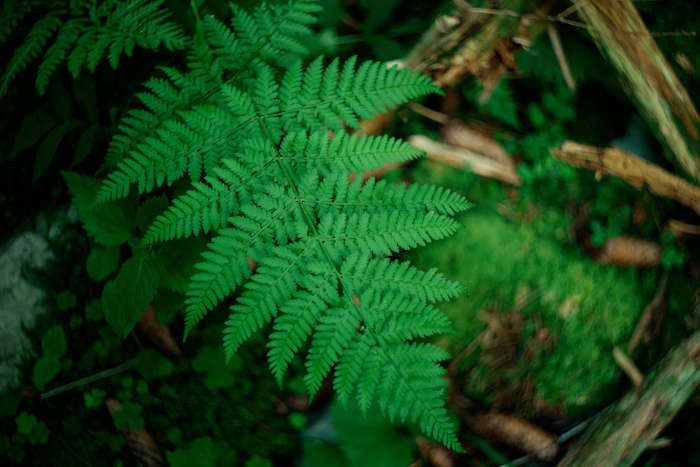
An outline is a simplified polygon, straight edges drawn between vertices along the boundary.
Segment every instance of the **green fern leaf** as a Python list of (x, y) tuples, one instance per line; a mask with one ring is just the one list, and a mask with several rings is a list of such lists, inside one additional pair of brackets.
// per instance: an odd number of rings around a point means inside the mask
[[(117, 168), (101, 183), (99, 202), (127, 196), (133, 188), (141, 195), (189, 177), (192, 187), (173, 201), (146, 230), (145, 244), (198, 235), (214, 234), (187, 288), (185, 334), (222, 302), (237, 294), (224, 327), (223, 345), (228, 359), (253, 335), (269, 325), (268, 354), (269, 367), (279, 384), (291, 362), (311, 340), (305, 362), (307, 388), (312, 397), (335, 368), (334, 387), (343, 403), (355, 396), (364, 411), (376, 400), (382, 413), (392, 419), (417, 423), (423, 432), (454, 449), (459, 449), (454, 422), (445, 407), (444, 350), (415, 342), (450, 330), (449, 319), (430, 303), (456, 297), (463, 289), (434, 270), (425, 272), (385, 257), (453, 234), (458, 225), (452, 216), (471, 206), (464, 197), (436, 186), (395, 184), (350, 175), (420, 157), (422, 152), (395, 138), (349, 135), (345, 127), (359, 127), (358, 121), (439, 89), (425, 75), (375, 62), (314, 60), (306, 69), (299, 60), (286, 67), (288, 54), (304, 54), (299, 38), (308, 35), (318, 7), (315, 2), (303, 1), (273, 6), (262, 5), (251, 13), (235, 6), (230, 26), (210, 17), (200, 20), (186, 72), (166, 67), (137, 96), (141, 107), (127, 112), (108, 151)], [(126, 42), (114, 46), (117, 53), (128, 48)]]

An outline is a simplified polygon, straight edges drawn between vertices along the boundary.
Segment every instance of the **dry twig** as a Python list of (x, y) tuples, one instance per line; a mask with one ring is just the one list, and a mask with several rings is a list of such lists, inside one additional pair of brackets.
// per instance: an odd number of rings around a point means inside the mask
[(560, 467), (609, 465), (624, 466), (631, 466), (644, 450), (654, 446), (658, 436), (684, 404), (694, 393), (700, 381), (700, 332), (696, 332), (667, 355), (658, 366), (657, 369), (641, 389), (633, 389), (610, 409), (601, 414), (588, 428), (576, 447), (570, 450), (559, 465)]
[(589, 169), (601, 173), (615, 175), (638, 189), (647, 188), (652, 192), (658, 195), (676, 200), (700, 213), (700, 188), (678, 177), (653, 164), (617, 148), (602, 148), (566, 141), (560, 149), (550, 151), (554, 157), (575, 166)]
[(435, 141), (423, 135), (414, 135), (408, 138), (408, 142), (417, 148), (426, 151), (428, 158), (441, 162), (456, 168), (467, 169), (481, 176), (500, 180), (513, 185), (520, 185), (521, 181), (519, 175), (515, 172), (514, 167), (505, 165), (499, 162), (463, 148), (460, 148)]
[(558, 445), (556, 437), (537, 426), (527, 421), (508, 414), (490, 412), (485, 414), (473, 415), (465, 418), (465, 422), (474, 433), (489, 439), (509, 445), (529, 454), (540, 460), (552, 460), (558, 452)]
[(641, 341), (649, 343), (653, 334), (659, 326), (666, 307), (664, 297), (669, 275), (667, 271), (662, 277), (661, 282), (653, 299), (646, 307), (642, 315), (628, 344), (628, 351), (633, 352)]
[(136, 330), (138, 334), (152, 342), (156, 347), (173, 355), (177, 356), (181, 356), (181, 350), (168, 327), (158, 322), (156, 318), (153, 305), (149, 305), (136, 325)]
[(640, 387), (643, 381), (643, 374), (639, 370), (634, 363), (618, 346), (613, 349), (613, 358), (617, 364), (627, 376), (631, 380), (635, 387)]
[[(617, 70), (625, 82), (625, 89), (629, 91), (637, 104), (640, 111), (651, 125), (656, 128), (661, 139), (671, 150), (679, 164), (696, 180), (700, 180), (700, 117), (684, 87), (654, 41), (631, 0), (617, 0), (612, 8), (608, 0), (586, 0), (578, 2), (578, 13), (586, 22), (588, 29), (598, 46)], [(636, 35), (630, 35), (628, 31), (637, 31)]]
[(654, 242), (634, 237), (626, 236), (620, 236), (607, 239), (602, 249), (596, 257), (597, 261), (603, 264), (610, 264), (615, 265), (641, 268), (652, 267), (660, 264), (663, 252), (661, 246)]

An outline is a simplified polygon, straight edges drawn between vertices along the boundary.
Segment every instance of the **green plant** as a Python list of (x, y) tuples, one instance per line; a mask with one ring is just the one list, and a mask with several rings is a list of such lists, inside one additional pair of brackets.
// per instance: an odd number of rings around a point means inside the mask
[[(0, 97), (5, 95), (15, 77), (43, 52), (44, 56), (37, 71), (36, 87), (40, 94), (44, 93), (51, 77), (58, 65), (65, 61), (70, 72), (76, 79), (84, 65), (92, 73), (106, 54), (111, 67), (116, 69), (122, 53), (130, 56), (136, 46), (154, 50), (162, 44), (169, 50), (182, 49), (187, 45), (184, 33), (178, 25), (168, 21), (168, 12), (162, 8), (163, 0), (106, 0), (102, 1), (80, 0), (8, 0), (3, 3), (0, 15), (0, 43), (5, 42), (19, 22), (29, 15), (40, 15), (20, 46), (16, 48), (0, 80)], [(45, 50), (46, 45), (53, 37), (55, 41)]]
[[(289, 55), (305, 53), (299, 38), (309, 34), (319, 7), (312, 1), (297, 1), (282, 5), (261, 5), (252, 14), (232, 5), (231, 27), (193, 7), (197, 22), (186, 72), (166, 66), (145, 83), (146, 90), (136, 95), (142, 107), (128, 111), (109, 147), (106, 162), (114, 168), (98, 188), (95, 180), (73, 174), (65, 175), (86, 229), (101, 245), (113, 247), (130, 239), (133, 255), (105, 287), (101, 302), (108, 322), (125, 337), (166, 279), (175, 290), (164, 242), (214, 234), (186, 287), (186, 336), (207, 313), (242, 286), (224, 331), (224, 349), (229, 360), (243, 342), (274, 320), (268, 343), (269, 366), (280, 384), (292, 359), (311, 337), (306, 363), (305, 384), (312, 398), (335, 366), (334, 387), (344, 403), (355, 393), (361, 410), (366, 411), (374, 399), (389, 418), (417, 422), (423, 431), (453, 449), (460, 449), (453, 420), (445, 407), (445, 370), (438, 364), (449, 355), (435, 345), (413, 341), (450, 330), (449, 320), (431, 303), (456, 297), (463, 288), (433, 270), (426, 272), (385, 257), (452, 234), (458, 226), (450, 216), (469, 207), (467, 199), (436, 186), (396, 185), (374, 179), (349, 181), (352, 174), (421, 156), (420, 152), (395, 138), (349, 135), (345, 127), (359, 128), (359, 121), (414, 98), (440, 91), (427, 76), (378, 63), (334, 60), (325, 66), (321, 56), (304, 69), (301, 60), (289, 60)], [(181, 193), (188, 177), (193, 186), (169, 202), (161, 196), (144, 201), (134, 218), (127, 214), (132, 184), (140, 195), (171, 184)], [(95, 278), (105, 278), (113, 262), (93, 259), (90, 268)], [(135, 231), (144, 231), (143, 242), (131, 241)], [(218, 385), (210, 370), (201, 366), (211, 384)], [(251, 272), (249, 259), (258, 264)]]

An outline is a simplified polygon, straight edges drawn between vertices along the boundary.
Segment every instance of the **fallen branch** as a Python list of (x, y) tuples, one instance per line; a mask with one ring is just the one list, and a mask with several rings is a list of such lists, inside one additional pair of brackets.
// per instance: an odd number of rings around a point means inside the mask
[(514, 447), (540, 460), (551, 460), (557, 455), (558, 445), (556, 437), (537, 426), (527, 421), (508, 414), (489, 412), (487, 413), (463, 417), (470, 430), (482, 437)]
[(440, 132), (442, 139), (447, 144), (463, 148), (496, 161), (504, 165), (512, 168), (512, 172), (515, 173), (515, 164), (512, 158), (503, 148), (498, 142), (484, 132), (453, 119), (443, 126)]
[(630, 267), (643, 268), (657, 266), (661, 261), (663, 251), (660, 245), (651, 241), (634, 237), (626, 236), (620, 236), (607, 239), (602, 249), (595, 259), (602, 264), (607, 264)]
[(617, 148), (602, 148), (566, 141), (560, 149), (550, 151), (554, 157), (575, 166), (589, 169), (600, 173), (615, 175), (638, 189), (647, 188), (652, 192), (658, 195), (675, 200), (687, 206), (700, 213), (700, 188), (675, 175), (668, 172), (658, 166)]
[(655, 295), (651, 302), (646, 306), (644, 312), (640, 318), (633, 334), (628, 344), (628, 351), (633, 352), (639, 343), (643, 341), (649, 343), (652, 336), (660, 326), (661, 319), (666, 307), (664, 297), (669, 275), (667, 271), (662, 277), (661, 282)]
[[(545, 22), (536, 20), (548, 12), (551, 1), (546, 0), (540, 9), (515, 19), (501, 16), (492, 17), (484, 16), (463, 1), (462, 8), (436, 19), (431, 28), (426, 31), (411, 52), (398, 62), (402, 66), (431, 75), (439, 86), (455, 86), (467, 75), (473, 75), (483, 84), (485, 89), (482, 97), (488, 97), (499, 79), (510, 69), (515, 67), (514, 55), (525, 47), (539, 34), (544, 30)], [(391, 120), (394, 112), (385, 112), (370, 120), (362, 120), (360, 133), (369, 135), (378, 134), (383, 126)], [(513, 5), (520, 3), (513, 0), (507, 0), (503, 6)]]
[(438, 142), (422, 135), (414, 135), (408, 138), (408, 142), (417, 148), (426, 151), (428, 158), (460, 169), (465, 169), (484, 177), (500, 180), (506, 183), (518, 186), (521, 182), (519, 175), (515, 172), (514, 167), (506, 165), (498, 161), (489, 158), (466, 149)]
[(694, 106), (686, 90), (678, 79), (672, 67), (664, 57), (645, 25), (631, 0), (617, 0), (612, 8), (608, 0), (583, 0), (577, 2), (578, 7), (577, 12), (587, 24), (589, 31), (599, 48), (618, 71), (625, 82), (625, 88), (633, 97), (641, 113), (658, 133), (661, 141), (669, 147), (676, 160), (687, 173), (696, 180), (700, 180), (700, 116)]
[(616, 363), (633, 383), (635, 387), (640, 387), (643, 382), (643, 374), (639, 370), (634, 363), (618, 346), (613, 349), (613, 357)]
[(177, 356), (181, 356), (181, 350), (168, 327), (158, 322), (155, 315), (153, 305), (150, 304), (137, 323), (135, 328), (138, 334), (152, 342), (156, 347), (173, 355)]
[(576, 86), (568, 65), (561, 41), (558, 33), (554, 25), (550, 23), (547, 27), (547, 29), (551, 44), (558, 62), (564, 78), (567, 85), (570, 89), (575, 90)]
[(669, 219), (668, 223), (668, 227), (676, 238), (679, 238), (688, 235), (700, 235), (700, 225), (694, 225), (683, 222), (676, 219)]
[(600, 415), (587, 429), (577, 446), (570, 450), (558, 466), (562, 467), (605, 465), (627, 466), (632, 465), (645, 449), (653, 447), (663, 429), (668, 425), (687, 400), (692, 396), (700, 382), (700, 332), (696, 332), (667, 355), (659, 364), (654, 374), (641, 389), (632, 390), (611, 408)]

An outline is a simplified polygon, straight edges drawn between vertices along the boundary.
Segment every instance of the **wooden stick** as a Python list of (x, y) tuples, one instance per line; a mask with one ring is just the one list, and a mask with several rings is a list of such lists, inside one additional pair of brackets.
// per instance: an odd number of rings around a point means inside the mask
[(519, 175), (514, 171), (513, 167), (509, 167), (497, 161), (463, 148), (460, 148), (435, 141), (423, 135), (413, 135), (408, 138), (408, 142), (417, 148), (426, 151), (428, 159), (429, 158), (456, 168), (467, 169), (481, 176), (500, 180), (506, 183), (518, 186), (521, 182)]
[(617, 364), (627, 376), (631, 380), (635, 387), (640, 387), (643, 381), (643, 374), (639, 370), (631, 359), (618, 347), (614, 347), (613, 352), (613, 358)]
[(552, 460), (556, 455), (559, 448), (556, 437), (530, 422), (514, 416), (502, 413), (492, 412), (463, 416), (462, 418), (472, 431), (482, 437), (512, 446), (531, 455), (540, 460)]
[(632, 390), (613, 406), (591, 423), (577, 445), (569, 451), (559, 465), (561, 467), (609, 465), (622, 466), (631, 466), (644, 450), (655, 446), (655, 441), (661, 432), (671, 421), (684, 404), (694, 393), (700, 381), (700, 332), (696, 332), (667, 355), (659, 364), (656, 370), (642, 388)]
[[(700, 180), (700, 117), (684, 87), (654, 41), (631, 0), (616, 0), (613, 8), (608, 0), (581, 0), (577, 2), (579, 15), (584, 19), (598, 47), (618, 71), (624, 81), (624, 88), (631, 94), (640, 112), (657, 132), (661, 142), (668, 146), (679, 164), (694, 180)], [(636, 31), (634, 35), (628, 31)]]
[(665, 309), (664, 297), (669, 275), (667, 270), (662, 277), (661, 282), (653, 299), (645, 308), (644, 312), (640, 318), (633, 334), (628, 344), (627, 348), (629, 352), (633, 352), (641, 341), (648, 343), (654, 333), (654, 328), (658, 329), (661, 319)]
[(585, 168), (606, 174), (617, 176), (638, 189), (645, 187), (655, 194), (675, 200), (700, 213), (700, 188), (675, 175), (668, 172), (653, 164), (617, 148), (602, 148), (566, 141), (560, 149), (550, 151), (554, 157), (575, 166)]
[(554, 25), (550, 23), (547, 27), (548, 34), (554, 51), (562, 72), (564, 78), (567, 85), (571, 90), (575, 90), (576, 86), (570, 71), (559, 35)]

